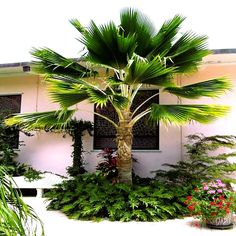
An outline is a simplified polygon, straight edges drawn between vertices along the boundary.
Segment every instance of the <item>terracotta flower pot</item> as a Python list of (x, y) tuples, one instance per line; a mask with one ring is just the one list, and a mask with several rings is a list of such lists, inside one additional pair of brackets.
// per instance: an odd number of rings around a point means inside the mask
[(230, 213), (228, 214), (224, 217), (218, 217), (214, 219), (212, 219), (206, 220), (206, 226), (213, 229), (229, 229), (233, 227), (233, 214)]

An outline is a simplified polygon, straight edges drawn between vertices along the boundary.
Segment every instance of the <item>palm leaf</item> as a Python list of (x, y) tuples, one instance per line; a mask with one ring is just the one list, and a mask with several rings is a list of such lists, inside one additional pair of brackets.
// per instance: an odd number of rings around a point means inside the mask
[(58, 77), (54, 77), (54, 78), (47, 79), (48, 89), (50, 97), (52, 101), (60, 104), (60, 106), (66, 108), (76, 104), (85, 100), (89, 98), (89, 95), (86, 89), (88, 88), (86, 87), (82, 81), (74, 81), (78, 83), (74, 83), (73, 79), (72, 82), (66, 82), (57, 78)]
[(94, 89), (91, 88), (87, 89), (87, 90), (89, 97), (89, 101), (92, 103), (96, 104), (96, 105), (101, 107), (106, 106), (107, 103), (109, 102), (110, 96), (104, 92), (98, 89)]
[(180, 97), (190, 98), (191, 99), (195, 99), (199, 98), (203, 96), (208, 97), (212, 97), (214, 98), (225, 93), (226, 91), (231, 89), (232, 87), (232, 82), (227, 79), (223, 77), (221, 78), (217, 78), (206, 81), (193, 84), (181, 87), (168, 87), (163, 90), (172, 94), (174, 94)]
[(86, 31), (79, 30), (82, 35), (80, 40), (86, 47), (88, 51), (88, 55), (86, 59), (91, 62), (96, 63), (117, 69), (121, 69), (125, 67), (127, 63), (127, 58), (132, 56), (132, 52), (133, 53), (136, 46), (135, 42), (135, 38), (132, 34), (125, 37), (119, 34), (116, 25), (112, 22), (99, 26), (97, 26), (92, 20), (89, 26)]
[(33, 70), (40, 74), (51, 74), (64, 75), (68, 76), (69, 75), (72, 77), (78, 77), (78, 78), (86, 76), (90, 71), (86, 68), (79, 64), (76, 60), (72, 59), (66, 58), (50, 49), (46, 48), (43, 48), (39, 49), (32, 49), (31, 54), (39, 61), (34, 61), (32, 62)]
[(11, 177), (9, 176), (4, 167), (0, 166), (0, 210), (0, 235), (7, 235), (11, 236), (26, 235), (30, 236), (36, 235), (37, 226), (40, 226), (41, 230), (41, 236), (44, 236), (44, 231), (43, 224), (37, 215), (31, 207), (24, 203), (25, 202), (21, 199), (21, 195), (12, 185), (16, 185)]
[(127, 103), (128, 105), (129, 100), (125, 97), (119, 94), (113, 94), (111, 98), (111, 103), (112, 101), (113, 106), (119, 109), (123, 109), (122, 108), (126, 107)]
[(199, 36), (191, 32), (185, 32), (170, 48), (170, 49), (166, 55), (167, 58), (171, 58), (171, 61), (167, 61), (169, 62), (167, 66), (173, 66), (173, 65), (178, 67), (178, 73), (184, 73), (191, 72), (197, 69), (197, 67), (202, 60), (202, 58), (210, 54), (210, 50), (207, 49), (207, 36)]
[(149, 119), (153, 122), (157, 122), (161, 121), (166, 125), (170, 124), (179, 125), (183, 125), (190, 122), (195, 121), (205, 124), (209, 123), (216, 119), (216, 118), (225, 116), (229, 111), (230, 110), (228, 106), (212, 105), (166, 105), (152, 104)]
[(6, 125), (10, 126), (15, 125), (17, 125), (26, 130), (45, 129), (63, 129), (70, 121), (75, 112), (75, 110), (56, 110), (58, 111), (40, 112), (30, 113), (18, 114), (5, 120)]
[(176, 68), (174, 67), (166, 68), (165, 66), (159, 57), (154, 58), (152, 61), (148, 62), (149, 61), (140, 60), (136, 57), (133, 57), (133, 59), (129, 67), (127, 76), (126, 77), (124, 82), (127, 84), (138, 84), (140, 83), (158, 85), (163, 85), (163, 84), (167, 85), (170, 83), (170, 79), (172, 75)]
[(135, 37), (136, 44), (135, 53), (141, 56), (146, 56), (152, 49), (151, 41), (152, 43), (152, 37), (155, 35), (156, 31), (152, 23), (151, 22), (145, 15), (138, 11), (133, 9), (128, 8), (128, 9), (123, 10), (120, 15), (120, 20), (119, 33), (124, 36), (127, 37), (130, 35), (134, 35)]
[(169, 52), (170, 48), (173, 44), (174, 40), (175, 40), (178, 33), (181, 25), (185, 19), (185, 18), (179, 15), (176, 15), (171, 19), (165, 22), (164, 23), (156, 35), (153, 37), (152, 42), (152, 49), (147, 56), (147, 58), (152, 58), (157, 56), (158, 55), (164, 57)]

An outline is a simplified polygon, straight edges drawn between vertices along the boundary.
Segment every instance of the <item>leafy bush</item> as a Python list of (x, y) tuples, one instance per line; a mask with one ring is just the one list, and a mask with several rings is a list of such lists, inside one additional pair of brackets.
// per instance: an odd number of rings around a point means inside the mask
[(55, 188), (46, 193), (46, 197), (48, 197), (50, 202), (48, 209), (60, 210), (70, 217), (70, 218), (84, 220), (98, 220), (106, 218), (112, 221), (157, 221), (180, 217), (186, 212), (186, 207), (182, 204), (181, 200), (185, 200), (186, 195), (185, 193), (187, 189), (169, 188), (155, 180), (147, 180), (142, 184), (137, 185), (134, 180), (134, 185), (128, 185), (121, 183), (113, 184), (104, 176), (99, 172), (94, 173), (85, 173), (71, 180), (64, 181)]
[(155, 171), (157, 179), (167, 182), (172, 185), (181, 185), (179, 186), (190, 185), (195, 186), (204, 181), (208, 182), (214, 179), (221, 179), (227, 183), (236, 181), (229, 176), (236, 170), (236, 163), (230, 163), (227, 158), (236, 156), (236, 152), (224, 153), (216, 154), (213, 152), (221, 149), (219, 148), (227, 148), (231, 149), (235, 148), (236, 144), (236, 136), (228, 135), (219, 135), (206, 137), (201, 134), (197, 134), (188, 136), (188, 143), (189, 144), (185, 145), (187, 152), (187, 157), (186, 161), (181, 161), (174, 165), (168, 164), (164, 164), (164, 166), (170, 167), (170, 170), (161, 170)]
[(42, 179), (42, 175), (41, 177), (42, 172), (34, 169), (35, 168), (29, 167), (31, 166), (26, 166), (25, 171), (23, 174), (26, 180), (26, 181), (33, 182), (31, 181)]

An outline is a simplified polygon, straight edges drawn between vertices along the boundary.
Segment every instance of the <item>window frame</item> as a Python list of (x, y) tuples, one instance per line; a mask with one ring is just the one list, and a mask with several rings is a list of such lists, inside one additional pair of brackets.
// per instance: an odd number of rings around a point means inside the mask
[[(19, 110), (16, 112), (14, 112), (11, 114), (16, 113), (21, 113), (22, 105), (22, 94), (24, 93), (0, 93), (0, 97), (7, 97), (14, 96), (18, 96), (20, 97)], [(17, 140), (17, 144), (15, 145), (13, 144), (12, 148), (16, 150), (19, 150), (20, 142), (20, 136), (19, 132), (21, 131), (17, 130), (19, 131), (14, 131), (18, 133), (15, 134)], [(1, 111), (0, 109), (0, 113), (1, 115)]]

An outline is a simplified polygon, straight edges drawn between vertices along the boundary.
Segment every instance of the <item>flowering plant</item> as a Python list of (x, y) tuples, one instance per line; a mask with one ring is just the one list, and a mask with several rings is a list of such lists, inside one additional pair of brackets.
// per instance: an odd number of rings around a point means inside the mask
[(236, 208), (236, 198), (235, 193), (227, 189), (225, 184), (221, 180), (217, 180), (209, 183), (202, 183), (202, 185), (197, 188), (195, 188), (192, 195), (187, 197), (185, 203), (192, 214), (204, 220), (209, 220), (226, 217), (226, 216), (235, 212)]
[(104, 176), (106, 176), (114, 182), (115, 182), (117, 177), (118, 177), (117, 160), (117, 155), (115, 150), (110, 148), (104, 148), (101, 153), (98, 154), (97, 157), (102, 159), (98, 164), (96, 168), (96, 169), (101, 171), (102, 172)]

